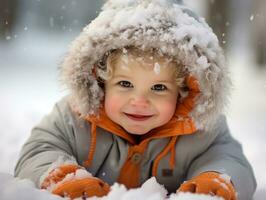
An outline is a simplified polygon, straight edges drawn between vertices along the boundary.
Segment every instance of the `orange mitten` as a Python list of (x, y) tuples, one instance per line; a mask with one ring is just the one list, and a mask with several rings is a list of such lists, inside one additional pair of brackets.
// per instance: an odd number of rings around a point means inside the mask
[(67, 174), (73, 173), (78, 169), (80, 169), (80, 167), (76, 165), (72, 164), (67, 164), (69, 165), (63, 165), (57, 168), (56, 168), (49, 173), (49, 174), (44, 180), (41, 185), (41, 189), (46, 189), (52, 184), (57, 183), (63, 180)]
[(222, 197), (226, 200), (237, 200), (236, 193), (236, 192), (232, 184), (228, 181), (221, 177), (221, 174), (214, 172), (205, 172), (195, 177), (190, 180), (183, 183), (177, 191), (178, 192), (184, 192), (199, 193), (206, 194), (214, 196), (218, 196)]
[(80, 197), (88, 197), (97, 196), (99, 197), (107, 195), (110, 189), (110, 186), (106, 183), (99, 179), (94, 177), (90, 177), (92, 178), (76, 179), (72, 180), (61, 183), (54, 189), (52, 191), (53, 194), (56, 194), (61, 196), (64, 197), (66, 196), (71, 198), (72, 199)]
[(67, 174), (71, 174), (75, 175), (76, 171), (77, 170), (81, 168), (81, 167), (74, 165), (64, 165), (51, 171), (47, 177), (44, 180), (41, 186), (42, 189), (46, 189), (53, 186), (53, 187), (54, 188), (50, 189), (53, 194), (55, 194), (59, 195), (63, 197), (69, 197), (72, 199), (80, 197), (87, 197), (96, 196), (100, 197), (108, 194), (110, 187), (109, 185), (98, 178), (94, 177), (75, 178), (75, 177), (71, 178), (68, 180), (63, 180)]

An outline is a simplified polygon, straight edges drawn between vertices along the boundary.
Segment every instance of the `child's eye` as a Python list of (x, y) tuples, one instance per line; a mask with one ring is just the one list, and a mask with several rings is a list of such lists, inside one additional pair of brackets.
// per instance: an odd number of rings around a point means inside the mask
[(167, 87), (165, 85), (161, 84), (157, 84), (151, 87), (153, 88), (150, 89), (157, 91), (163, 91), (167, 90)]
[(134, 86), (128, 81), (119, 81), (118, 84), (122, 87), (128, 88), (132, 88)]

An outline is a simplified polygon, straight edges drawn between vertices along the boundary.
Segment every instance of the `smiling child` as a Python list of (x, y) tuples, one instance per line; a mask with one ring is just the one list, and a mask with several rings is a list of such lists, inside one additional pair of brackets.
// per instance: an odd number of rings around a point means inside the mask
[(31, 179), (38, 187), (67, 198), (82, 198), (107, 195), (111, 185), (117, 182), (123, 184), (129, 189), (139, 187), (152, 176), (170, 192), (183, 192), (200, 193), (223, 197), (226, 200), (250, 200), (256, 188), (256, 183), (252, 169), (243, 153), (241, 145), (231, 135), (223, 112), (227, 102), (231, 85), (230, 77), (218, 39), (203, 19), (198, 17), (195, 13), (183, 5), (171, 0), (108, 0), (97, 18), (89, 24), (73, 42), (61, 66), (60, 78), (71, 92), (56, 104), (51, 113), (43, 118), (41, 122), (33, 128), (31, 135), (23, 147), (15, 171), (15, 176)]

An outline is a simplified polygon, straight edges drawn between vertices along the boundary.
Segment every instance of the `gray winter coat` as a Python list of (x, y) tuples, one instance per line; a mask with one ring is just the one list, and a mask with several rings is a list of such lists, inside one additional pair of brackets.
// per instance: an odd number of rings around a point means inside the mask
[[(228, 174), (231, 178), (238, 193), (240, 200), (250, 200), (256, 185), (251, 168), (242, 151), (241, 145), (231, 136), (224, 116), (220, 116), (215, 127), (211, 133), (206, 133), (200, 132), (190, 135), (181, 136), (176, 145), (175, 169), (172, 176), (163, 176), (163, 170), (169, 168), (168, 160), (168, 156), (164, 157), (160, 163), (158, 169), (157, 181), (165, 186), (170, 192), (174, 192), (182, 182), (205, 171), (215, 171)], [(43, 119), (32, 131), (31, 136), (24, 146), (22, 151), (15, 171), (15, 175), (22, 178), (29, 178), (39, 186), (41, 178), (49, 168), (51, 164), (56, 162), (60, 156), (63, 162), (74, 159), (80, 166), (87, 159), (90, 141), (90, 124), (84, 120), (80, 119), (70, 108), (65, 98), (56, 104), (52, 112)], [(116, 182), (119, 172), (125, 161), (127, 156), (127, 151), (129, 144), (119, 137), (105, 130), (98, 128), (97, 133), (97, 144), (93, 162), (88, 171), (110, 184)], [(162, 150), (169, 141), (169, 137), (162, 139), (155, 139), (151, 141), (141, 160), (141, 181), (142, 183), (150, 177), (150, 172), (154, 159)]]
[[(227, 103), (231, 81), (224, 60), (223, 52), (215, 35), (203, 19), (198, 17), (190, 10), (182, 5), (176, 4), (171, 0), (109, 0), (103, 7), (102, 11), (96, 19), (85, 28), (77, 39), (73, 42), (61, 67), (61, 79), (70, 91), (70, 95), (66, 97), (56, 104), (51, 114), (47, 116), (33, 129), (30, 137), (23, 148), (15, 170), (15, 175), (24, 178), (30, 178), (39, 186), (51, 165), (70, 161), (82, 165), (87, 159), (91, 141), (91, 124), (83, 118), (90, 115), (97, 115), (104, 96), (104, 92), (97, 82), (97, 76), (107, 68), (103, 65), (105, 56), (112, 50), (132, 46), (145, 50), (150, 49), (157, 49), (163, 54), (170, 56), (179, 61), (187, 72), (197, 79), (199, 85), (200, 93), (195, 100), (195, 105), (187, 117), (194, 122), (198, 131), (192, 134), (180, 136), (175, 144), (175, 167), (172, 173), (166, 173), (169, 168), (169, 155), (167, 154), (159, 163), (156, 177), (158, 182), (164, 185), (170, 192), (174, 192), (183, 181), (206, 171), (214, 171), (229, 174), (238, 193), (239, 200), (250, 200), (256, 188), (256, 184), (252, 170), (242, 151), (241, 146), (230, 134), (225, 118), (222, 112)], [(131, 144), (122, 138), (97, 126), (97, 143), (93, 161), (87, 170), (96, 176), (111, 184), (117, 181), (121, 169), (127, 157), (128, 149)], [(141, 168), (141, 184), (151, 176), (151, 171), (155, 158), (165, 147), (169, 142), (170, 138), (151, 139), (142, 157), (138, 157)], [(99, 74), (95, 75), (95, 67)], [(61, 161), (57, 161), (60, 156)]]

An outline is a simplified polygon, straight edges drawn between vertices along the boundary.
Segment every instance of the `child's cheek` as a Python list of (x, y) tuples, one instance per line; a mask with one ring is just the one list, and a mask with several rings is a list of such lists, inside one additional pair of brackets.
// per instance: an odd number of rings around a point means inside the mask
[(162, 117), (163, 121), (167, 121), (171, 119), (173, 116), (175, 112), (176, 106), (175, 101), (171, 101), (171, 102), (166, 103), (162, 105), (158, 108), (160, 108), (161, 119)]
[(105, 100), (105, 110), (108, 115), (113, 115), (119, 112), (122, 103), (121, 98), (117, 97), (119, 96), (109, 95), (111, 96), (107, 96)]

